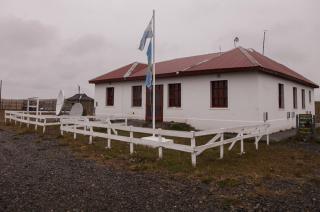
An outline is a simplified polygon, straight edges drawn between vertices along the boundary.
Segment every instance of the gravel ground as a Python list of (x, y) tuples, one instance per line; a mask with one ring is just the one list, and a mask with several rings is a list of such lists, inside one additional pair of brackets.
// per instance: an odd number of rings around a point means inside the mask
[[(208, 203), (205, 204), (204, 197), (208, 195), (208, 190), (199, 184), (186, 181), (178, 182), (174, 180), (150, 174), (142, 174), (116, 170), (96, 164), (94, 161), (75, 158), (68, 148), (60, 145), (55, 140), (47, 141), (41, 141), (34, 135), (15, 135), (10, 132), (1, 130), (0, 136), (0, 211), (47, 211), (52, 210), (117, 211), (128, 211), (159, 210), (170, 211), (174, 210), (181, 211), (203, 210), (208, 207)], [(215, 207), (214, 202), (212, 202), (210, 207)]]
[[(123, 170), (116, 170), (106, 166), (99, 165), (93, 161), (75, 157), (68, 147), (60, 144), (55, 140), (43, 140), (33, 134), (16, 135), (13, 131), (0, 129), (0, 211), (88, 211), (196, 211), (237, 210), (241, 209), (240, 205), (247, 209), (260, 211), (267, 210), (295, 211), (306, 210), (318, 211), (320, 207), (320, 180), (307, 184), (281, 180), (266, 179), (257, 186), (269, 186), (274, 193), (270, 194), (257, 190), (256, 186), (244, 179), (239, 185), (232, 188), (218, 186), (214, 184), (209, 186), (204, 183), (173, 179), (169, 177), (146, 173), (140, 173)], [(280, 192), (284, 190), (290, 192), (284, 196)], [(237, 206), (233, 206), (234, 202)]]

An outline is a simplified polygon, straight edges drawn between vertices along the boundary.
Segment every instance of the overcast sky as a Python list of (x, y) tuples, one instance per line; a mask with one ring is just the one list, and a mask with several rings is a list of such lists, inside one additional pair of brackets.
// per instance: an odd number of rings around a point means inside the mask
[[(215, 52), (219, 51), (219, 46), (225, 51), (233, 48), (233, 40), (237, 35), (240, 39), (239, 45), (262, 52), (262, 46), (263, 30), (267, 29), (266, 50), (266, 55), (291, 68), (320, 85), (320, 59), (319, 55), (320, 45), (320, 0), (314, 0), (182, 0), (160, 0), (156, 1), (148, 0), (72, 0), (0, 0), (0, 77), (3, 81), (3, 96), (7, 98), (16, 98), (36, 96), (44, 98), (55, 98), (61, 88), (68, 96), (77, 92), (77, 84), (81, 86), (83, 92), (93, 96), (93, 85), (88, 84), (88, 80), (120, 66), (136, 61), (146, 62), (145, 54), (137, 50), (141, 36), (152, 15), (152, 9), (156, 9), (156, 54), (157, 60)], [(319, 90), (316, 97), (320, 99)]]

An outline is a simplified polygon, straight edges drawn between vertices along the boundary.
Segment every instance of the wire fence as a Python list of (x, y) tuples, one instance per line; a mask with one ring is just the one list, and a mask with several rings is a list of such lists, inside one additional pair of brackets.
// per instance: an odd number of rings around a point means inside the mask
[[(0, 105), (0, 109), (5, 110), (17, 110), (21, 111), (22, 110), (26, 110), (27, 106), (27, 100), (25, 99), (2, 99)], [(56, 104), (56, 99), (41, 99), (39, 104), (40, 110), (49, 111), (51, 111), (55, 110)]]
[[(26, 99), (2, 99), (0, 103), (0, 110), (22, 111), (26, 111), (27, 109), (27, 104), (28, 100)], [(40, 99), (39, 104), (39, 110), (42, 111), (55, 111), (56, 109), (56, 99)], [(81, 103), (84, 109), (84, 114), (82, 115), (93, 115), (94, 113), (94, 102), (92, 101), (82, 101)], [(71, 107), (75, 103), (79, 101), (70, 101), (66, 100), (64, 103), (64, 107), (63, 110), (66, 111), (70, 111)], [(35, 100), (31, 100), (32, 105), (35, 105), (36, 103), (32, 101), (37, 101)], [(35, 108), (29, 108), (30, 111), (35, 110)]]

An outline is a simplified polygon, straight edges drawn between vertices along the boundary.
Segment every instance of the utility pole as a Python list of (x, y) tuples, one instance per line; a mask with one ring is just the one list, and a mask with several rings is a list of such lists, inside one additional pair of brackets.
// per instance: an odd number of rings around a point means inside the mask
[(265, 40), (266, 34), (266, 30), (264, 30), (263, 41), (263, 46), (262, 53), (264, 56), (265, 50)]
[(0, 111), (2, 108), (2, 80), (0, 80)]

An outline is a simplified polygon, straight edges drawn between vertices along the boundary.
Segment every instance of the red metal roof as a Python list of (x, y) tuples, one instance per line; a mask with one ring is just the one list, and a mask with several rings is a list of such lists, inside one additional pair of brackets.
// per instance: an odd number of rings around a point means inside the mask
[[(92, 83), (101, 83), (111, 81), (121, 81), (125, 79), (124, 77), (125, 75), (135, 63), (131, 63), (131, 64), (124, 66), (112, 71), (100, 76), (93, 79), (88, 82)], [(147, 66), (146, 64), (138, 63), (136, 67), (133, 69), (132, 74), (134, 74), (146, 68)]]
[[(263, 55), (251, 49), (246, 49), (239, 47), (223, 53), (215, 53), (175, 59), (156, 63), (156, 77), (168, 77), (188, 75), (194, 75), (240, 71), (260, 71), (298, 82), (311, 87), (318, 88), (319, 86), (306, 78), (283, 65), (278, 63)], [(139, 63), (135, 65), (132, 63), (89, 81), (91, 83), (99, 83), (115, 81), (122, 81), (144, 79), (147, 69), (147, 65)], [(131, 72), (125, 79), (124, 76), (128, 71)]]

